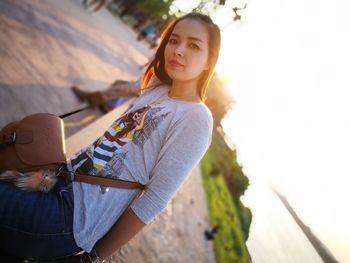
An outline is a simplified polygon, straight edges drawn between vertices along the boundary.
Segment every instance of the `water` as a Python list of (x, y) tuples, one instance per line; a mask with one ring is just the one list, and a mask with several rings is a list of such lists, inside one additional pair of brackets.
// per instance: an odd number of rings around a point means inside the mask
[(282, 203), (279, 199), (265, 183), (251, 180), (251, 184), (243, 199), (244, 204), (252, 209), (253, 219), (250, 229), (249, 238), (247, 242), (247, 246), (254, 263), (322, 263), (323, 261)]

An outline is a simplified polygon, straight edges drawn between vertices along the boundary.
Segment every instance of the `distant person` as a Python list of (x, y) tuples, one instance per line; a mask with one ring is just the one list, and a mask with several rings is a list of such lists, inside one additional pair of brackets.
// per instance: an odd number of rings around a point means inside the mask
[(80, 101), (86, 102), (92, 107), (98, 107), (103, 113), (107, 113), (124, 102), (125, 102), (125, 98), (138, 97), (140, 93), (141, 80), (133, 81), (117, 80), (111, 84), (106, 90), (89, 92), (83, 90), (77, 86), (73, 86), (72, 89)]
[(157, 30), (156, 24), (152, 22), (148, 25), (143, 29), (142, 29), (137, 38), (138, 41), (140, 41), (148, 37), (153, 37), (155, 34)]
[(91, 11), (96, 12), (98, 11), (103, 7), (110, 1), (106, 0), (91, 0), (89, 3), (89, 0), (83, 0), (83, 4), (87, 9), (92, 8), (95, 4), (95, 8)]
[(152, 49), (158, 46), (160, 43), (161, 38), (160, 37), (157, 32), (157, 31), (151, 34), (146, 37), (147, 40), (150, 44), (150, 48)]
[(204, 233), (206, 240), (214, 240), (215, 236), (218, 234), (220, 227), (219, 225), (215, 225), (206, 229)]
[[(142, 84), (142, 78), (135, 81), (115, 80), (106, 90), (92, 91), (93, 92), (84, 90), (77, 86), (72, 86), (72, 90), (80, 101), (86, 102), (92, 107), (98, 107), (103, 113), (107, 113), (128, 100), (133, 97), (138, 97), (140, 94), (140, 88)], [(155, 76), (151, 81), (150, 85), (155, 86), (159, 86), (161, 83)], [(139, 67), (142, 69), (148, 66), (150, 62), (154, 59), (154, 55), (150, 60), (151, 61)]]
[[(210, 145), (213, 126), (213, 117), (204, 103), (208, 84), (214, 72), (220, 49), (220, 30), (210, 17), (197, 13), (191, 13), (176, 20), (165, 29), (155, 55), (144, 74), (139, 96), (121, 116), (117, 118), (103, 134), (96, 134), (96, 140), (73, 155), (63, 167), (63, 173), (68, 173), (72, 176), (78, 174), (130, 181), (145, 186), (145, 190), (111, 188), (74, 181), (60, 177), (55, 188), (47, 193), (22, 191), (7, 182), (0, 182), (0, 262), (10, 262), (1, 258), (3, 254), (35, 260), (55, 260), (62, 263), (101, 262), (118, 250), (163, 211), (192, 170), (198, 163)], [(157, 79), (161, 85), (154, 85), (153, 79)]]

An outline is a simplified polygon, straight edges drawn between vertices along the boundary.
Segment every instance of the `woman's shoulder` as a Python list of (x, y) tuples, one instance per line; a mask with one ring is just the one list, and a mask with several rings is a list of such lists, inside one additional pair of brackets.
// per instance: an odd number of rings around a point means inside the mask
[(211, 112), (207, 106), (203, 103), (186, 103), (181, 105), (181, 110), (176, 111), (176, 122), (177, 124), (193, 126), (193, 125), (198, 126), (206, 126), (210, 128), (213, 126), (213, 118)]
[(210, 110), (205, 103), (196, 103), (196, 104), (192, 106), (191, 110), (186, 113), (186, 115), (190, 117), (192, 119), (196, 119), (196, 120), (200, 119), (207, 122), (213, 122), (213, 119), (212, 114)]
[(160, 85), (153, 85), (148, 87), (144, 90), (141, 93), (139, 98), (141, 99), (146, 98), (156, 98), (165, 94), (168, 92), (168, 86), (163, 84), (158, 84)]

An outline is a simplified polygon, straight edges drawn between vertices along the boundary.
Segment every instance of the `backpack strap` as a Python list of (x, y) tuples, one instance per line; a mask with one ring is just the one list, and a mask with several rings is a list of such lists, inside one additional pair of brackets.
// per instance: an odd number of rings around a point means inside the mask
[(75, 114), (82, 111), (86, 110), (90, 108), (90, 106), (88, 106), (83, 108), (67, 113), (57, 116), (62, 119), (63, 119), (67, 117)]
[[(127, 189), (133, 189), (146, 190), (147, 186), (136, 182), (132, 182), (118, 179), (111, 179), (113, 178), (95, 176), (83, 174), (78, 174), (74, 173), (73, 181), (77, 181), (79, 182), (91, 184), (98, 185), (106, 187), (111, 187)], [(72, 173), (66, 171), (62, 171), (59, 175), (60, 176), (66, 179), (67, 179), (71, 180), (72, 176)]]

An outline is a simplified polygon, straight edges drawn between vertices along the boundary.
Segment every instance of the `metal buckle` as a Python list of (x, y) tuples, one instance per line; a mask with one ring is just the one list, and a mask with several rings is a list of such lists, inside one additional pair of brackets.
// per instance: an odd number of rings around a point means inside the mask
[(10, 143), (14, 143), (16, 140), (17, 135), (16, 132), (14, 132), (11, 134), (11, 138), (10, 141), (11, 139)]
[(13, 133), (5, 135), (3, 135), (2, 140), (0, 142), (0, 146), (2, 145), (4, 146), (10, 144), (15, 143), (17, 136), (16, 132), (13, 132)]
[(64, 165), (61, 165), (56, 172), (55, 176), (56, 174), (56, 178), (57, 177), (61, 174), (64, 168)]

